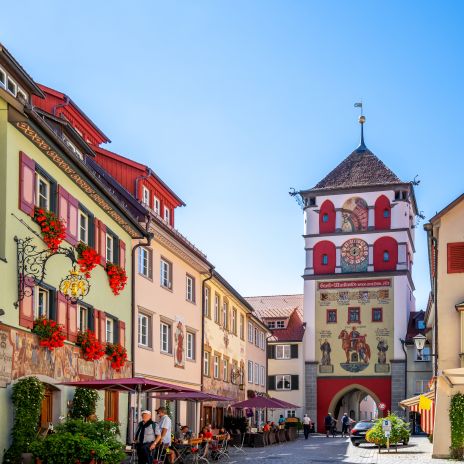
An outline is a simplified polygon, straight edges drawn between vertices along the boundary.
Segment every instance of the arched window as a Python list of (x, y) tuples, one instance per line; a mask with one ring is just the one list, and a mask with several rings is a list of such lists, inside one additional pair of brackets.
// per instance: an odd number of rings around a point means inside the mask
[(319, 216), (319, 233), (331, 233), (335, 231), (335, 208), (333, 204), (330, 200), (325, 200), (322, 204), (320, 209)]
[(313, 249), (313, 258), (314, 274), (331, 274), (335, 273), (336, 253), (336, 248), (334, 244), (330, 241), (324, 240), (316, 243)]
[(381, 195), (375, 202), (375, 230), (385, 230), (391, 228), (391, 207), (389, 199), (385, 195)]
[(398, 245), (397, 241), (393, 237), (385, 236), (380, 238), (374, 242), (373, 250), (374, 266), (374, 271), (387, 271), (396, 270), (397, 265), (398, 261)]

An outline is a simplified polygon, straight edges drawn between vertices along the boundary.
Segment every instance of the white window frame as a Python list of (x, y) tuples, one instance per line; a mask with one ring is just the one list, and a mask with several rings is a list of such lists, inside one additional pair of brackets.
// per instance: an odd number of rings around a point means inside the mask
[(210, 317), (209, 310), (209, 305), (210, 291), (209, 287), (205, 286), (204, 289), (204, 307), (203, 309), (204, 315)]
[(210, 377), (210, 359), (211, 355), (210, 352), (206, 351), (204, 351), (203, 364), (203, 374), (206, 376)]
[[(41, 317), (50, 318), (50, 291), (42, 287), (35, 287), (34, 290), (35, 297), (34, 306), (34, 319), (37, 319)], [(39, 308), (39, 303), (41, 303), (41, 308)]]
[(287, 360), (291, 359), (291, 346), (287, 344), (286, 345), (282, 344), (280, 345), (275, 345), (275, 359), (282, 360)]
[[(291, 375), (289, 374), (280, 374), (275, 376), (275, 386), (276, 390), (284, 391), (288, 391), (291, 390)], [(282, 380), (282, 384), (283, 386), (282, 388), (278, 388), (279, 380)], [(289, 387), (287, 388), (285, 388), (285, 380), (288, 379)]]
[(138, 270), (139, 274), (147, 278), (150, 278), (150, 252), (147, 248), (142, 246), (139, 249)]
[(218, 294), (216, 293), (215, 292), (215, 296), (214, 315), (214, 322), (215, 322), (219, 324), (220, 320), (219, 305), (220, 307), (220, 298)]
[(149, 207), (149, 204), (150, 192), (148, 188), (144, 186), (142, 186), (142, 202), (145, 206)]
[(255, 325), (254, 330), (254, 342), (255, 346), (259, 347), (259, 332), (257, 327)]
[(164, 212), (163, 217), (166, 223), (170, 224), (170, 215), (171, 211), (169, 207), (165, 206), (164, 207)]
[(166, 354), (172, 354), (172, 327), (169, 323), (161, 321), (160, 324), (160, 352)]
[(277, 321), (276, 322), (276, 329), (284, 329), (285, 327), (285, 321), (281, 320)]
[[(8, 75), (7, 76), (6, 89), (8, 92), (16, 97), (17, 96), (17, 92), (18, 86), (16, 82)], [(9, 90), (9, 86), (10, 82), (13, 86), (14, 87), (14, 91)]]
[(249, 343), (253, 343), (253, 325), (250, 321), (248, 324), (248, 341)]
[(105, 255), (106, 259), (107, 262), (114, 263), (114, 237), (110, 234), (106, 233)]
[(80, 331), (85, 332), (88, 328), (89, 310), (86, 306), (82, 305), (78, 305), (77, 308), (77, 329)]
[[(51, 188), (51, 184), (50, 181), (40, 174), (36, 172), (36, 200), (35, 204), (39, 207), (50, 211)], [(46, 187), (46, 192), (45, 196), (41, 195), (40, 190), (40, 185), (42, 181)], [(41, 199), (43, 199), (46, 205), (41, 205)]]
[[(6, 89), (7, 76), (5, 70), (1, 68), (0, 67), (0, 87)], [(3, 78), (2, 80), (1, 76), (3, 76)]]
[(222, 319), (222, 324), (225, 329), (228, 330), (228, 318), (229, 320), (228, 313), (228, 302), (226, 301), (223, 302)]
[(160, 199), (155, 195), (154, 194), (153, 201), (153, 209), (155, 213), (159, 216), (160, 215), (161, 207)]
[(265, 386), (265, 368), (264, 366), (260, 366), (260, 382), (261, 386)]
[(141, 312), (138, 312), (138, 345), (146, 348), (151, 347), (151, 339), (150, 335), (151, 331), (151, 316)]
[(240, 328), (239, 326), (240, 333), (240, 337), (243, 341), (245, 337), (245, 318), (243, 314), (240, 314)]
[(195, 279), (192, 275), (186, 274), (186, 300), (192, 303), (195, 303)]
[(214, 355), (213, 360), (213, 376), (215, 379), (219, 379), (219, 357), (218, 355)]
[(269, 329), (273, 330), (274, 329), (276, 328), (276, 321), (268, 321), (267, 325)]
[(192, 332), (187, 331), (186, 334), (187, 337), (186, 342), (186, 358), (191, 361), (195, 360), (195, 334)]
[(237, 333), (237, 309), (233, 307), (232, 309), (231, 318), (231, 330), (234, 335), (238, 334)]
[(227, 382), (228, 380), (228, 360), (224, 358), (223, 358), (222, 362), (223, 372), (223, 381)]
[[(87, 244), (89, 243), (89, 218), (88, 214), (87, 214), (81, 210), (80, 209), (78, 213), (79, 223), (79, 240), (84, 243)], [(83, 223), (84, 221), (84, 225), (83, 227)]]
[(108, 317), (106, 318), (105, 329), (105, 341), (108, 343), (114, 343), (114, 321), (112, 318)]
[(161, 286), (168, 289), (172, 289), (172, 283), (170, 280), (172, 273), (171, 263), (163, 258), (161, 258), (160, 263), (160, 282)]
[(248, 370), (247, 374), (248, 382), (249, 384), (253, 384), (254, 377), (253, 375), (253, 371), (254, 365), (253, 361), (249, 360), (248, 361)]
[(254, 377), (254, 384), (258, 385), (260, 384), (259, 379), (259, 373), (260, 375), (259, 367), (258, 363), (254, 363), (254, 371), (253, 369)]

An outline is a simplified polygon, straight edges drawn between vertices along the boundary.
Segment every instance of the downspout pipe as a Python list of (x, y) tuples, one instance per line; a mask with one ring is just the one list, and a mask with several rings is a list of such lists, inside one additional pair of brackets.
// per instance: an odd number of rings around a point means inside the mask
[(204, 376), (203, 364), (204, 362), (204, 352), (205, 330), (205, 286), (206, 282), (212, 279), (214, 271), (214, 267), (209, 268), (209, 276), (202, 281), (202, 303), (201, 307), (202, 315), (202, 320), (201, 343), (201, 361), (200, 359), (201, 367), (201, 391), (205, 390), (203, 384)]
[(403, 351), (405, 355), (405, 367), (404, 380), (405, 384), (404, 391), (404, 398), (408, 398), (407, 391), (407, 381), (408, 375), (407, 377), (408, 369), (408, 357), (406, 347), (405, 348), (406, 343), (405, 339), (401, 339), (400, 337), (400, 343), (401, 341)]

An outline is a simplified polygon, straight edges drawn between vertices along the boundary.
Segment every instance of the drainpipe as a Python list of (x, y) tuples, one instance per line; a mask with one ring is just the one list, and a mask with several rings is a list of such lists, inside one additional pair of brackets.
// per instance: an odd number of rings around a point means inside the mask
[(52, 113), (55, 117), (56, 116), (56, 112), (58, 108), (60, 108), (65, 107), (69, 105), (70, 101), (69, 97), (65, 95), (65, 99), (64, 103), (62, 103), (55, 105), (52, 109)]
[[(202, 281), (202, 304), (201, 308), (202, 316), (202, 321), (201, 344), (201, 361), (200, 359), (201, 365), (201, 391), (205, 390), (203, 386), (204, 375), (203, 371), (204, 353), (205, 326), (205, 314), (204, 310), (205, 306), (205, 283), (212, 279), (213, 275), (214, 267), (209, 268), (209, 277), (208, 277)], [(211, 298), (211, 295), (208, 296)]]
[(404, 380), (405, 384), (404, 393), (404, 397), (406, 398), (408, 397), (407, 392), (407, 380), (408, 364), (408, 360), (407, 351), (405, 348), (406, 341), (405, 340), (400, 338), (400, 343), (401, 341), (403, 351), (405, 355), (405, 367)]

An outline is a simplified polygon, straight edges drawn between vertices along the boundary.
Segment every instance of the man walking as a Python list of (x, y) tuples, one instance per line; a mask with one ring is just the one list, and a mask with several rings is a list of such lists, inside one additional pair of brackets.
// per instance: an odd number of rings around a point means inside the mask
[(303, 420), (303, 428), (305, 439), (307, 440), (309, 436), (311, 424), (311, 420), (307, 414), (305, 414)]
[(142, 420), (138, 425), (135, 436), (136, 446), (139, 464), (148, 464), (150, 461), (151, 451), (157, 435), (159, 435), (159, 431), (156, 423), (152, 421), (151, 415), (152, 417), (151, 411), (147, 410), (141, 412)]
[(345, 412), (342, 418), (342, 437), (349, 436), (349, 434), (350, 418), (349, 418), (347, 413)]
[(326, 434), (326, 437), (329, 437), (329, 435), (333, 430), (334, 423), (335, 421), (330, 412), (329, 412), (327, 416), (325, 417), (324, 422)]
[(175, 459), (175, 453), (168, 449), (171, 444), (171, 432), (172, 428), (171, 421), (170, 417), (166, 413), (166, 409), (163, 407), (159, 407), (156, 411), (160, 419), (158, 425), (160, 431), (160, 435), (158, 435), (153, 443), (150, 448), (152, 451), (159, 444), (168, 450), (166, 454), (169, 456), (169, 462), (173, 463)]

